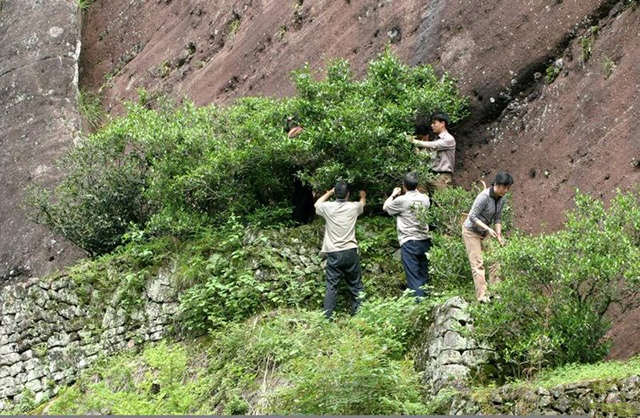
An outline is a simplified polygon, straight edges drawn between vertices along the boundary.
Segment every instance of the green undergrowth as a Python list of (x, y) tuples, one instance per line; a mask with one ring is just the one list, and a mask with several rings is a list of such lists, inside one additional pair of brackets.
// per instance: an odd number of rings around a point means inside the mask
[(164, 342), (146, 347), (142, 353), (124, 353), (114, 358), (102, 360), (85, 372), (73, 386), (66, 388), (52, 401), (40, 407), (37, 412), (49, 414), (282, 414), (422, 414), (434, 412), (424, 402), (420, 379), (408, 354), (415, 340), (424, 330), (430, 310), (442, 299), (417, 304), (411, 296), (382, 299), (376, 298), (365, 302), (356, 317), (339, 314), (334, 322), (327, 322), (320, 312), (297, 309), (281, 309), (262, 313), (241, 322), (230, 323), (210, 334), (206, 339), (190, 340), (182, 343)]
[[(449, 391), (432, 400), (422, 392), (419, 374), (414, 370), (410, 354), (410, 347), (423, 331), (430, 309), (443, 299), (417, 305), (410, 297), (367, 301), (355, 317), (339, 315), (334, 323), (326, 322), (320, 313), (295, 309), (282, 309), (263, 313), (213, 332), (206, 338), (176, 342), (168, 341), (146, 346), (142, 352), (126, 352), (108, 359), (103, 359), (84, 372), (74, 385), (63, 389), (57, 397), (32, 411), (37, 414), (298, 414), (447, 414), (449, 402), (458, 395)], [(563, 385), (580, 383), (603, 384), (640, 374), (640, 358), (636, 357), (626, 361), (612, 361), (586, 365), (572, 364), (544, 372), (531, 379), (515, 381), (507, 385), (510, 391), (542, 387), (549, 389)], [(475, 387), (473, 397), (478, 400), (489, 399), (501, 387), (491, 386)], [(381, 311), (385, 313), (386, 320), (380, 320)]]
[(551, 370), (545, 371), (536, 376), (537, 377), (528, 384), (538, 387), (550, 388), (565, 384), (587, 381), (598, 380), (619, 380), (636, 375), (640, 375), (640, 355), (625, 361), (604, 361), (593, 364), (573, 364), (567, 365)]
[(476, 386), (473, 391), (473, 397), (478, 400), (484, 400), (488, 403), (493, 393), (497, 393), (499, 389), (506, 389), (512, 392), (537, 388), (552, 389), (567, 385), (584, 384), (591, 386), (597, 391), (600, 386), (604, 387), (606, 392), (612, 382), (618, 382), (632, 376), (640, 376), (640, 356), (636, 356), (627, 360), (621, 361), (614, 360), (597, 362), (592, 364), (569, 364), (551, 369), (547, 369), (530, 378), (515, 380), (503, 386), (497, 386), (493, 384), (482, 386)]
[[(232, 218), (219, 228), (205, 228), (193, 239), (181, 240), (174, 237), (148, 237), (141, 231), (130, 233), (127, 238), (129, 242), (110, 254), (82, 262), (71, 268), (67, 274), (76, 284), (77, 293), (96, 318), (101, 318), (105, 300), (115, 300), (118, 306), (130, 312), (139, 309), (145, 287), (150, 280), (162, 272), (169, 275), (180, 296), (181, 313), (175, 324), (176, 330), (188, 333), (204, 334), (230, 321), (242, 320), (257, 312), (278, 307), (298, 307), (310, 309), (321, 309), (325, 286), (323, 261), (319, 254), (324, 228), (323, 222), (319, 219), (307, 225), (292, 227), (257, 228), (241, 224), (236, 218)], [(394, 220), (387, 217), (364, 217), (356, 224), (362, 260), (365, 297), (398, 296), (404, 291), (404, 279), (400, 261), (394, 258), (397, 246)], [(339, 311), (345, 307), (346, 296), (339, 299)]]

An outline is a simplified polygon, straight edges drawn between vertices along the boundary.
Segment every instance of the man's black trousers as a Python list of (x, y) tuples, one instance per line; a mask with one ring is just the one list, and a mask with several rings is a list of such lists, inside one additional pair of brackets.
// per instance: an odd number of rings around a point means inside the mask
[(344, 277), (347, 284), (350, 296), (351, 308), (351, 313), (354, 314), (357, 310), (361, 302), (359, 295), (363, 289), (361, 267), (358, 253), (356, 248), (351, 249), (327, 253), (327, 261), (325, 270), (326, 274), (326, 292), (324, 300), (324, 309), (326, 317), (330, 318), (336, 306), (336, 301), (338, 285), (341, 277)]

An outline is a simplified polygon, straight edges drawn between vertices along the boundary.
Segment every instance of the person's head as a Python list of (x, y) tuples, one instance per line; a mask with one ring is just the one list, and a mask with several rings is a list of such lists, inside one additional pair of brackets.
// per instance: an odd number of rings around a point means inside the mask
[(416, 172), (409, 172), (404, 176), (403, 181), (403, 186), (407, 191), (411, 191), (416, 190), (419, 180), (418, 176)]
[(334, 193), (336, 198), (342, 200), (347, 199), (349, 195), (349, 191), (348, 186), (346, 182), (339, 180), (335, 185), (334, 189)]
[(431, 135), (430, 121), (429, 116), (421, 112), (417, 112), (415, 116), (414, 129), (414, 135), (422, 137)]
[(431, 128), (436, 135), (448, 130), (449, 126), (449, 119), (447, 114), (441, 113), (437, 113), (432, 116), (431, 121)]
[(513, 183), (513, 179), (511, 175), (506, 172), (501, 171), (497, 173), (493, 183), (493, 189), (495, 194), (500, 196), (504, 196), (508, 192), (510, 188)]

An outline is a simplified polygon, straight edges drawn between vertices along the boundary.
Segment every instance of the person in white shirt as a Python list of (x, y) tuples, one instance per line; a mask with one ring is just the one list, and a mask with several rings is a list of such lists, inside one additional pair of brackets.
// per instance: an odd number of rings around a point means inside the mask
[(383, 204), (383, 208), (389, 215), (396, 216), (398, 238), (401, 249), (401, 257), (405, 272), (408, 288), (414, 291), (414, 295), (419, 298), (426, 296), (423, 287), (428, 281), (428, 260), (426, 256), (431, 244), (428, 225), (422, 223), (418, 220), (416, 211), (420, 208), (429, 208), (430, 201), (427, 195), (417, 190), (418, 182), (418, 176), (414, 171), (405, 175), (403, 182), (403, 188), (396, 187)]
[[(324, 308), (325, 316), (330, 319), (336, 305), (337, 288), (341, 277), (345, 277), (351, 297), (351, 313), (355, 314), (359, 307), (361, 300), (359, 296), (363, 289), (361, 269), (358, 251), (358, 246), (355, 235), (355, 226), (358, 216), (363, 213), (363, 209), (366, 203), (366, 191), (359, 191), (360, 198), (358, 202), (349, 202), (349, 191), (346, 183), (338, 181), (333, 189), (328, 191), (316, 201), (315, 206), (316, 213), (325, 219), (325, 232), (321, 251), (327, 255), (327, 261), (325, 269), (326, 277), (326, 291), (324, 301)], [(335, 201), (327, 201), (334, 193), (336, 197)]]

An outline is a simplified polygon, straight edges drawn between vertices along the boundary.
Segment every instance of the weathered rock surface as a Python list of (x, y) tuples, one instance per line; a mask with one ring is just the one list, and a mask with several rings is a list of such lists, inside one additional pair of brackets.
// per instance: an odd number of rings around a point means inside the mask
[(60, 178), (60, 174), (54, 167), (55, 160), (70, 146), (78, 135), (79, 121), (75, 103), (78, 79), (78, 59), (80, 52), (80, 34), (75, 2), (64, 0), (48, 0), (27, 2), (15, 0), (1, 0), (0, 6), (0, 130), (2, 137), (2, 151), (0, 155), (0, 244), (0, 283), (10, 277), (30, 274), (43, 275), (79, 256), (79, 252), (61, 238), (26, 220), (21, 205), (27, 185), (34, 181), (51, 186)]
[(468, 311), (469, 304), (460, 297), (453, 297), (435, 310), (433, 314), (433, 321), (427, 333), (416, 358), (416, 368), (423, 372), (423, 382), (433, 396), (437, 395), (443, 388), (464, 388), (473, 371), (489, 361), (493, 352), (490, 348), (479, 343), (470, 337), (473, 321)]
[[(178, 305), (176, 292), (169, 279), (169, 273), (160, 273), (149, 282), (139, 304), (129, 310), (123, 309), (116, 296), (110, 301), (89, 303), (79, 297), (79, 285), (64, 277), (45, 281), (37, 278), (10, 283), (3, 288), (0, 303), (0, 412), (7, 410), (28, 390), (32, 392), (37, 402), (56, 394), (60, 386), (75, 381), (76, 374), (100, 357), (131, 348), (147, 341), (157, 341), (165, 335), (175, 316)], [(96, 312), (96, 304), (100, 306)]]
[[(461, 148), (462, 169), (458, 178), (463, 185), (481, 177), (490, 180), (498, 168), (509, 170), (514, 175), (513, 202), (518, 226), (530, 232), (557, 230), (564, 221), (562, 211), (572, 206), (576, 188), (607, 200), (614, 196), (617, 188), (627, 190), (640, 183), (640, 73), (637, 66), (640, 61), (640, 9), (624, 8), (613, 5), (608, 16), (593, 21), (576, 31), (576, 37), (539, 71), (538, 80), (534, 81), (535, 75), (530, 75), (530, 86), (519, 94), (508, 93), (512, 96), (500, 117), (491, 123), (475, 125), (473, 133)], [(546, 67), (554, 77), (548, 77)], [(611, 2), (620, 6), (624, 2)]]

